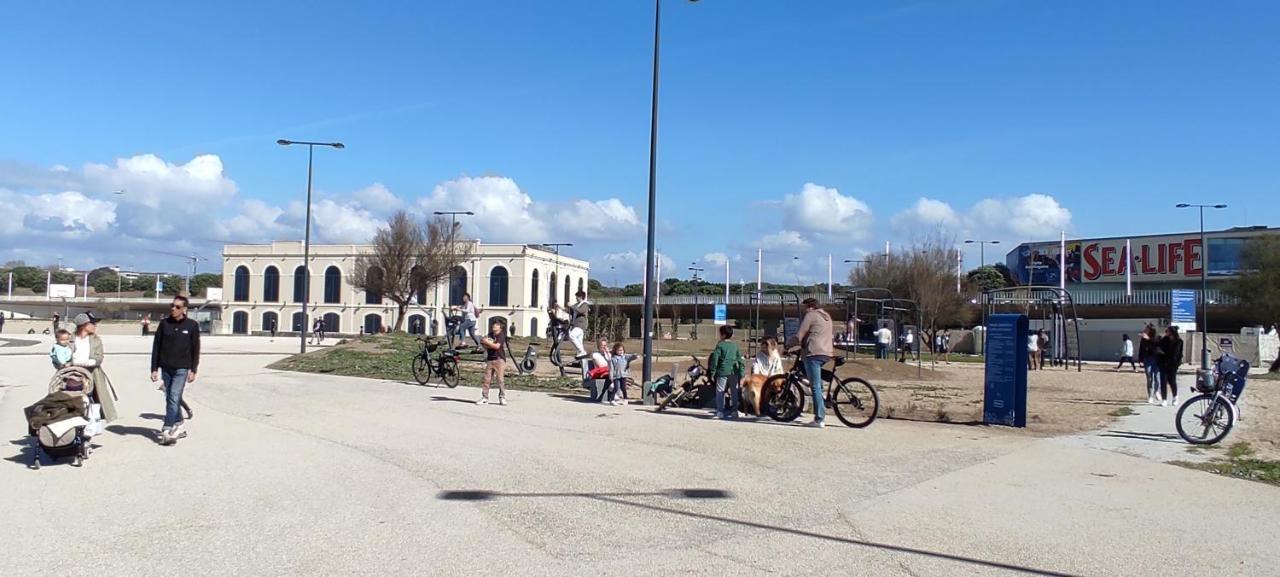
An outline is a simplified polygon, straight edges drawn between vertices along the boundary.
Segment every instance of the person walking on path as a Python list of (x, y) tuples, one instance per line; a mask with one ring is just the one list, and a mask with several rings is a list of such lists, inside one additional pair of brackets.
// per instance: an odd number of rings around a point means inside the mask
[(1028, 363), (1028, 370), (1038, 370), (1037, 362), (1039, 358), (1039, 336), (1035, 332), (1028, 335), (1027, 345)]
[[(724, 420), (737, 419), (740, 404), (740, 380), (743, 374), (744, 366), (741, 353), (736, 343), (732, 342), (733, 328), (728, 325), (723, 325), (718, 328), (720, 340), (708, 359), (708, 369), (710, 378), (715, 382), (716, 388), (715, 404), (717, 417)], [(726, 407), (725, 392), (730, 393), (730, 405)]]
[(1119, 363), (1115, 369), (1117, 371), (1121, 369), (1126, 360), (1131, 366), (1131, 371), (1136, 373), (1136, 365), (1134, 357), (1134, 346), (1128, 334), (1123, 334), (1122, 339), (1122, 348)]
[(477, 404), (484, 405), (489, 404), (489, 393), (492, 382), (496, 377), (499, 392), (497, 405), (506, 405), (505, 374), (505, 361), (506, 337), (502, 322), (495, 321), (491, 323), (490, 333), (478, 344), (485, 349), (486, 357), (482, 386), (482, 397)]
[(825, 426), (825, 405), (821, 378), (822, 367), (834, 354), (832, 323), (830, 315), (820, 308), (816, 299), (807, 297), (802, 304), (807, 309), (797, 333), (787, 341), (788, 348), (798, 345), (804, 347), (804, 367), (811, 386), (814, 412), (814, 420), (806, 426), (821, 428)]
[(199, 325), (187, 316), (188, 299), (180, 295), (175, 296), (170, 306), (170, 315), (161, 321), (155, 332), (151, 357), (151, 381), (162, 382), (166, 395), (166, 409), (160, 436), (160, 444), (171, 445), (187, 435), (181, 413), (185, 386), (196, 381), (199, 367), (200, 345)]
[(477, 347), (482, 346), (476, 335), (476, 326), (481, 309), (475, 305), (469, 293), (464, 293), (462, 299), (461, 312), (463, 318), (458, 332), (460, 345), (465, 343), (466, 336), (469, 335), (472, 341)]
[(325, 328), (324, 321), (322, 317), (317, 316), (313, 322), (311, 329), (312, 333), (312, 339), (313, 344), (319, 344), (323, 341)]
[(267, 327), (270, 333), (271, 341), (273, 342), (276, 336), (277, 330), (277, 323), (276, 319), (272, 318), (269, 322)]
[(4, 312), (0, 312), (0, 333), (4, 333), (3, 332), (4, 325), (6, 321), (5, 313)]
[(87, 313), (81, 313), (74, 317), (76, 328), (72, 342), (71, 365), (90, 370), (94, 385), (91, 401), (101, 406), (102, 420), (109, 422), (118, 418), (117, 402), (118, 396), (110, 380), (102, 367), (104, 359), (104, 350), (102, 342), (96, 333), (96, 326), (98, 319)]
[(149, 313), (144, 316), (140, 322), (141, 326), (142, 336), (148, 336), (150, 333), (150, 326), (151, 322)]
[(1159, 364), (1159, 345), (1155, 327), (1149, 323), (1143, 330), (1139, 347), (1139, 357), (1143, 363), (1148, 393), (1148, 403), (1153, 405), (1159, 402), (1163, 380)]
[(1163, 395), (1162, 406), (1169, 406), (1171, 400), (1174, 407), (1178, 406), (1177, 372), (1183, 361), (1183, 355), (1184, 351), (1183, 342), (1179, 335), (1177, 326), (1169, 326), (1159, 343), (1160, 370), (1162, 378), (1162, 391)]
[(876, 345), (876, 359), (889, 359), (889, 348), (893, 342), (893, 334), (887, 325), (883, 325), (875, 331)]

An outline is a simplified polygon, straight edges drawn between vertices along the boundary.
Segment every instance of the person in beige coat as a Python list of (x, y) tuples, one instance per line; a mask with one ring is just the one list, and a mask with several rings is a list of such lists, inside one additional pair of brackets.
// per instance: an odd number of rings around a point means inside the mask
[(804, 347), (804, 365), (811, 387), (814, 412), (814, 420), (806, 426), (824, 428), (825, 408), (821, 376), (822, 366), (834, 357), (833, 327), (830, 315), (820, 307), (816, 299), (809, 298), (802, 301), (806, 311), (797, 333), (787, 341), (788, 348), (798, 345)]
[(72, 343), (72, 357), (71, 364), (91, 371), (94, 387), (95, 402), (101, 405), (103, 420), (109, 422), (119, 418), (116, 404), (118, 397), (110, 380), (103, 368), (104, 352), (103, 344), (96, 332), (97, 319), (87, 313), (82, 313), (75, 316), (76, 328)]

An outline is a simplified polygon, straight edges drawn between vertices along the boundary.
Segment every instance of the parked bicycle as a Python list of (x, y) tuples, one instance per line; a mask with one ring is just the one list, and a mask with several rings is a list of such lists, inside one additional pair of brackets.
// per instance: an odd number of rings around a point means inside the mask
[[(839, 380), (834, 370), (829, 371), (824, 369), (821, 377), (824, 383), (824, 400), (826, 405), (833, 409), (840, 421), (850, 427), (861, 428), (868, 426), (876, 419), (879, 405), (878, 393), (871, 383), (858, 377), (851, 377)], [(803, 410), (807, 398), (811, 398), (812, 392), (801, 356), (797, 354), (791, 369), (785, 374), (771, 377), (765, 388), (775, 385), (775, 379), (785, 379), (779, 391), (768, 400), (766, 412), (776, 421), (789, 422), (799, 417)], [(833, 358), (835, 370), (844, 364), (844, 357)]]
[(1190, 398), (1177, 410), (1176, 427), (1179, 434), (1188, 443), (1200, 445), (1218, 443), (1227, 436), (1239, 418), (1239, 410), (1237, 403), (1246, 383), (1249, 367), (1247, 361), (1225, 354), (1213, 363), (1212, 373), (1195, 387), (1201, 393)]
[(421, 385), (427, 384), (434, 378), (439, 378), (441, 382), (451, 388), (457, 387), (460, 382), (460, 374), (458, 362), (460, 358), (459, 352), (451, 347), (441, 348), (441, 344), (436, 338), (417, 337), (421, 344), (421, 350), (412, 360), (411, 369), (416, 381)]

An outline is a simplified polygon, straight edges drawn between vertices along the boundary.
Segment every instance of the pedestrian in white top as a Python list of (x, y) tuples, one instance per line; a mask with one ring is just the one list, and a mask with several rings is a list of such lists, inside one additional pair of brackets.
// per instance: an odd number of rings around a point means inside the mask
[(1032, 333), (1028, 335), (1027, 347), (1028, 359), (1028, 370), (1037, 370), (1038, 366), (1039, 352), (1038, 334)]
[(478, 319), (478, 315), (483, 311), (473, 303), (470, 293), (464, 293), (460, 309), (462, 313), (463, 319), (459, 329), (459, 340), (464, 343), (467, 335), (469, 335), (475, 346), (479, 348), (480, 344), (476, 334), (476, 326)]
[(893, 334), (887, 325), (883, 325), (875, 332), (876, 342), (876, 359), (888, 359), (889, 349), (893, 342)]
[(1122, 337), (1122, 349), (1119, 363), (1115, 369), (1117, 372), (1121, 368), (1126, 361), (1130, 363), (1131, 367), (1131, 372), (1136, 372), (1136, 363), (1134, 359), (1134, 346), (1128, 334), (1124, 334)]

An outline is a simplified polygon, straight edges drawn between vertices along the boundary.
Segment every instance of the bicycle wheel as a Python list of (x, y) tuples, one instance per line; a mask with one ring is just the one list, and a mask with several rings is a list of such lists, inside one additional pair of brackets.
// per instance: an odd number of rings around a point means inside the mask
[(790, 422), (798, 418), (803, 411), (805, 400), (804, 392), (797, 381), (789, 378), (783, 385), (781, 390), (770, 399), (767, 408), (768, 415), (777, 422)]
[(1200, 445), (1215, 444), (1227, 436), (1234, 424), (1235, 412), (1228, 402), (1213, 395), (1201, 394), (1193, 397), (1183, 404), (1177, 412), (1176, 425), (1179, 435), (1188, 443)]
[(846, 379), (840, 382), (833, 393), (833, 407), (838, 418), (849, 427), (858, 428), (866, 427), (874, 421), (877, 415), (878, 407), (878, 393), (870, 383), (857, 377)]
[(429, 360), (420, 355), (414, 357), (411, 363), (411, 367), (412, 373), (416, 381), (420, 385), (424, 385), (428, 383), (431, 377), (431, 370)]
[(454, 388), (458, 386), (460, 382), (460, 373), (457, 361), (452, 357), (447, 356), (440, 359), (439, 370), (442, 382), (450, 388)]

